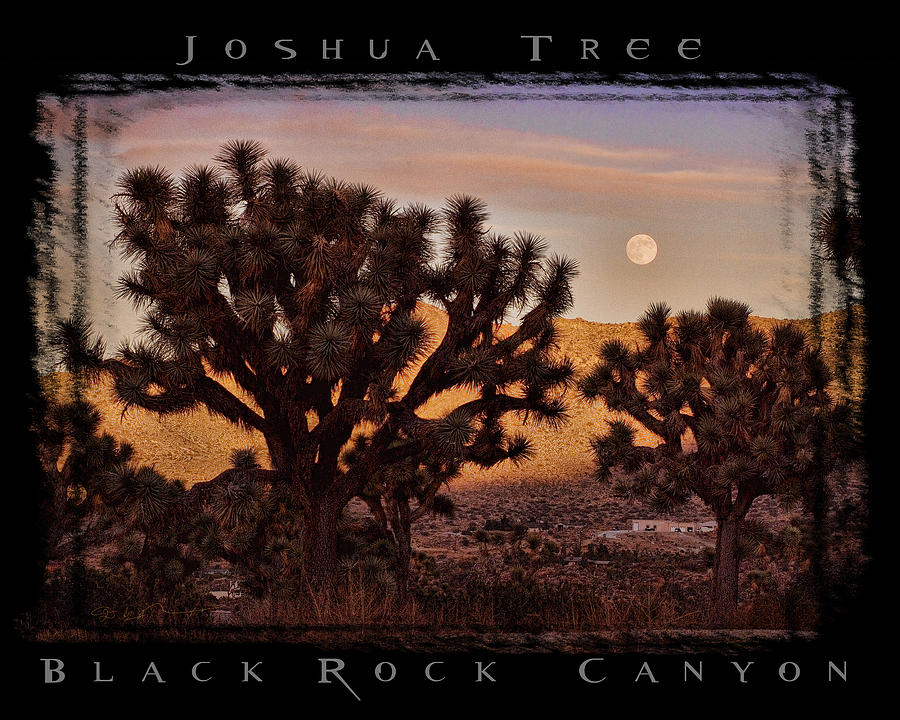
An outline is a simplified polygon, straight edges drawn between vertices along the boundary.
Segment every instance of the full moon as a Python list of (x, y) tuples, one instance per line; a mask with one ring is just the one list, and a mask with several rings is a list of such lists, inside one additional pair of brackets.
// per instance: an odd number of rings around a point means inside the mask
[(655, 259), (658, 249), (656, 241), (650, 236), (646, 234), (638, 234), (631, 237), (626, 244), (626, 254), (629, 260), (634, 263), (640, 265), (644, 265), (649, 263)]

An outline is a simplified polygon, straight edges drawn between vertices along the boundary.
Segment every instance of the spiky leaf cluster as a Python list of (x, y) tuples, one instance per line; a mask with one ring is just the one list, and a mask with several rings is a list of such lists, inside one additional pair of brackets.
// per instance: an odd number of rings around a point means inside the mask
[[(427, 511), (433, 511), (439, 489), (459, 474), (461, 463), (452, 458), (452, 453), (431, 455), (414, 459), (401, 452), (396, 462), (383, 464), (369, 479), (360, 495), (371, 505), (378, 503), (389, 514), (391, 504), (401, 502), (408, 506), (414, 502), (410, 520), (414, 520)], [(342, 462), (351, 467), (356, 465), (371, 446), (372, 438), (369, 434), (361, 433), (355, 436), (350, 446), (342, 455)], [(392, 443), (391, 450), (402, 451), (407, 443), (414, 442), (407, 438), (402, 438)], [(438, 508), (446, 506), (446, 498), (438, 501)]]
[(859, 266), (863, 248), (861, 216), (846, 202), (839, 202), (819, 213), (814, 223), (813, 236), (820, 243), (826, 257), (839, 268), (853, 270)]

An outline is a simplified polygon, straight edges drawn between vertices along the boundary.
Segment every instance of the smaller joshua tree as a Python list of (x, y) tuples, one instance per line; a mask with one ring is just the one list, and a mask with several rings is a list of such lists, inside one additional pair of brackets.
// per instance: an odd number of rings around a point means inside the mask
[(114, 551), (104, 557), (107, 567), (125, 570), (135, 582), (135, 595), (130, 599), (141, 604), (145, 612), (150, 604), (158, 604), (171, 612), (177, 607), (179, 595), (184, 599), (192, 593), (180, 593), (189, 585), (192, 574), (202, 566), (203, 560), (191, 543), (192, 517), (185, 511), (186, 489), (181, 481), (168, 479), (152, 467), (120, 462), (106, 473), (103, 497), (104, 511), (112, 526), (107, 536), (115, 541)]
[[(439, 493), (441, 486), (459, 473), (459, 462), (443, 462), (438, 458), (428, 458), (421, 461), (406, 459), (379, 468), (359, 495), (371, 511), (380, 535), (387, 538), (392, 538), (396, 547), (396, 576), (401, 602), (405, 602), (408, 596), (410, 568), (412, 554), (411, 537), (412, 524), (427, 512), (451, 516), (455, 507), (449, 497)], [(356, 464), (371, 442), (371, 438), (364, 433), (353, 438), (352, 445), (342, 455), (343, 462), (349, 466)]]
[[(144, 605), (165, 601), (170, 605), (201, 562), (188, 543), (189, 522), (182, 508), (186, 490), (179, 481), (169, 480), (151, 467), (134, 464), (132, 445), (117, 442), (110, 434), (100, 432), (102, 417), (97, 408), (86, 400), (51, 397), (47, 401), (41, 420), (32, 425), (43, 470), (43, 518), (46, 525), (47, 557), (55, 561), (72, 560), (77, 568), (86, 550), (102, 550), (105, 569), (121, 572), (131, 580), (127, 601)], [(70, 569), (74, 584), (83, 571)], [(76, 595), (84, 589), (74, 588)]]
[[(412, 551), (411, 540), (412, 524), (426, 513), (450, 517), (455, 510), (452, 498), (440, 492), (441, 488), (458, 476), (464, 461), (486, 468), (508, 459), (517, 464), (533, 457), (532, 446), (524, 435), (517, 433), (509, 436), (496, 417), (490, 416), (472, 438), (462, 457), (457, 451), (448, 451), (463, 438), (455, 438), (453, 429), (439, 429), (435, 449), (427, 456), (417, 459), (406, 458), (380, 468), (373, 474), (360, 496), (368, 506), (382, 535), (392, 536), (397, 548), (397, 583), (402, 603), (408, 598)], [(351, 446), (342, 456), (343, 463), (353, 466), (365, 452), (371, 441), (370, 435), (360, 434), (354, 438)]]
[(86, 520), (103, 498), (108, 469), (129, 462), (134, 449), (126, 443), (118, 444), (110, 434), (99, 432), (102, 419), (99, 410), (83, 399), (63, 400), (53, 398), (48, 401), (40, 420), (32, 425), (43, 473), (43, 520), (45, 524), (48, 558), (54, 560), (66, 557), (67, 552), (64, 546), (67, 537), (82, 531)]
[[(724, 624), (737, 608), (740, 525), (756, 498), (766, 495), (809, 501), (816, 477), (823, 472), (826, 453), (840, 452), (845, 408), (834, 404), (827, 391), (830, 375), (819, 348), (811, 345), (802, 330), (788, 322), (776, 325), (769, 336), (751, 326), (747, 304), (715, 297), (708, 302), (706, 312), (685, 311), (670, 319), (670, 308), (663, 303), (651, 305), (638, 323), (645, 342), (634, 350), (618, 340), (607, 341), (601, 349), (601, 361), (579, 383), (584, 398), (603, 400), (608, 409), (628, 417), (609, 422), (606, 433), (592, 439), (598, 478), (606, 480), (619, 471), (614, 491), (625, 497), (646, 499), (661, 513), (695, 495), (711, 508), (718, 522), (713, 584), (713, 623)], [(637, 446), (634, 422), (644, 427), (661, 440), (656, 447)]]
[(300, 530), (295, 497), (281, 483), (271, 482), (272, 474), (261, 467), (256, 450), (251, 448), (233, 450), (230, 456), (231, 467), (209, 481), (195, 483), (188, 492), (187, 507), (194, 513), (193, 542), (204, 557), (209, 560), (220, 558), (231, 562), (244, 577), (243, 586), (256, 597), (270, 596), (274, 589), (287, 583), (296, 574), (301, 555)]

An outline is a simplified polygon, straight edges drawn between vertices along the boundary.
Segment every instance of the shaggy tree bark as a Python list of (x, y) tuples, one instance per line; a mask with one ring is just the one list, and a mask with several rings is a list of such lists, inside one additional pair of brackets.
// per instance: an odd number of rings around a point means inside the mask
[(393, 527), (398, 548), (398, 574), (397, 578), (400, 600), (403, 605), (408, 601), (409, 591), (411, 558), (412, 554), (411, 545), (411, 515), (408, 501), (404, 498), (394, 503), (394, 518)]
[(712, 593), (714, 599), (711, 623), (718, 627), (727, 627), (733, 618), (738, 606), (739, 550), (739, 519), (732, 513), (717, 516), (716, 552), (713, 572)]

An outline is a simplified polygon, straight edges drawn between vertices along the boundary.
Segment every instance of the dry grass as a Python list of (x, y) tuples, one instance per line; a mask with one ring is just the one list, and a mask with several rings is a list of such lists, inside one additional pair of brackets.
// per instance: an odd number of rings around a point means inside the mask
[[(445, 630), (559, 632), (591, 632), (609, 630), (697, 627), (702, 625), (705, 615), (696, 609), (682, 610), (670, 587), (648, 588), (629, 597), (605, 597), (598, 588), (581, 584), (557, 589), (555, 595), (543, 595), (539, 604), (532, 601), (533, 587), (497, 584), (484, 586), (478, 596), (462, 592), (439, 603), (413, 598), (405, 605), (364, 583), (351, 582), (338, 593), (311, 600), (308, 605), (270, 600), (254, 600), (243, 603), (229, 624), (236, 628), (263, 627), (338, 629), (352, 628), (377, 632), (385, 630)], [(511, 611), (510, 602), (514, 593), (521, 593), (522, 606)]]

